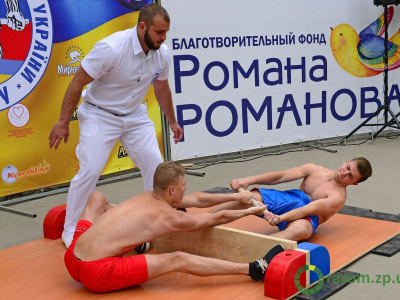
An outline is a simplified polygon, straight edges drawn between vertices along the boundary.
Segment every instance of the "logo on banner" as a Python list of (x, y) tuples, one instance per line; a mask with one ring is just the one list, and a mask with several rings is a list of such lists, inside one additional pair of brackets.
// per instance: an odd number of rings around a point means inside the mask
[(118, 150), (118, 154), (117, 157), (120, 158), (128, 157), (128, 155), (124, 147), (122, 146), (120, 146)]
[(21, 104), (17, 104), (12, 107), (9, 110), (8, 114), (8, 118), (11, 124), (16, 127), (21, 127), (25, 126), (28, 122), (29, 121), (30, 115), (29, 111), (25, 105)]
[(43, 159), (43, 163), (39, 163), (37, 166), (33, 166), (27, 169), (22, 171), (18, 171), (18, 170), (15, 166), (9, 165), (5, 167), (2, 171), (2, 177), (3, 181), (9, 184), (15, 183), (14, 182), (18, 179), (22, 179), (27, 177), (31, 177), (45, 174), (51, 171), (51, 165), (46, 162), (48, 161), (44, 160)]
[[(332, 53), (335, 59), (341, 68), (350, 74), (357, 77), (369, 77), (377, 75), (384, 71), (385, 40), (382, 36), (385, 31), (384, 14), (374, 21), (367, 27), (358, 34), (352, 26), (348, 24), (341, 24), (332, 29), (330, 41)], [(388, 69), (393, 70), (400, 67), (400, 31), (397, 31), (389, 40), (387, 45), (388, 49)], [(392, 5), (388, 9), (387, 27), (393, 19), (394, 10)]]
[(57, 69), (59, 77), (60, 76), (67, 76), (74, 75), (77, 71), (80, 65), (80, 63), (84, 57), (84, 54), (82, 50), (77, 46), (72, 46), (67, 49), (65, 57), (66, 61), (67, 61), (65, 65), (58, 65)]
[(17, 168), (11, 165), (7, 166), (2, 170), (2, 178), (5, 183), (10, 184), (14, 183), (16, 181), (17, 177), (17, 172), (18, 172)]
[[(7, 16), (4, 18), (0, 18), (0, 36), (1, 34), (0, 48), (0, 111), (11, 107), (18, 103), (22, 100), (34, 89), (41, 79), (47, 67), (52, 49), (52, 40), (53, 36), (51, 12), (47, 1), (43, 0), (9, 0), (5, 6), (4, 1), (0, 2), (0, 16)], [(21, 7), (25, 9), (20, 10)]]
[(73, 121), (78, 120), (78, 115), (77, 114), (78, 108), (77, 107), (75, 108), (70, 120)]

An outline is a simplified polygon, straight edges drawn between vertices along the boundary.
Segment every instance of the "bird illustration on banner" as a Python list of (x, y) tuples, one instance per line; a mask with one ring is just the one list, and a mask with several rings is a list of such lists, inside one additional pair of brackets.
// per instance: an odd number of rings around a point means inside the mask
[[(383, 14), (358, 34), (352, 26), (348, 24), (340, 24), (332, 29), (330, 41), (331, 49), (334, 57), (340, 67), (350, 74), (357, 77), (369, 77), (377, 75), (384, 71), (385, 38), (381, 36), (385, 33), (384, 15)], [(388, 70), (393, 70), (400, 67), (400, 28), (388, 41)], [(393, 6), (389, 6), (387, 14), (388, 27), (393, 18), (394, 10)]]

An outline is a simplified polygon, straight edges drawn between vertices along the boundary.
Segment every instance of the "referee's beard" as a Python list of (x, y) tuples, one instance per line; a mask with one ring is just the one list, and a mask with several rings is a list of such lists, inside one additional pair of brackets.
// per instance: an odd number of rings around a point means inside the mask
[(157, 50), (159, 49), (161, 45), (160, 46), (156, 46), (154, 42), (150, 37), (148, 33), (147, 28), (144, 34), (144, 40), (146, 45), (152, 50)]

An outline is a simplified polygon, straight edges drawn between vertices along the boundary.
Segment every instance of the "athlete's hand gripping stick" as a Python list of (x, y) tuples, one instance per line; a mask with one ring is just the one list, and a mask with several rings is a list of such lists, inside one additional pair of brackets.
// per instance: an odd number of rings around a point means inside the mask
[[(257, 201), (254, 197), (252, 197), (248, 200), (250, 200), (252, 205), (255, 207), (261, 206), (261, 203)], [(276, 217), (274, 217), (272, 221), (274, 226), (275, 225), (279, 222), (279, 219)], [(271, 214), (266, 208), (263, 212), (263, 214)], [(238, 191), (239, 192), (243, 192), (244, 190), (243, 188), (239, 188)]]

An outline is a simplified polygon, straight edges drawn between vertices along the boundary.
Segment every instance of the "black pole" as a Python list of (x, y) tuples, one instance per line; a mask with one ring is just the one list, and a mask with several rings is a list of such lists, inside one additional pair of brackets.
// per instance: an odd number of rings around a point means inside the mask
[[(384, 7), (384, 17), (385, 29), (384, 50), (384, 103), (385, 107), (389, 108), (388, 97), (388, 25), (387, 8), (387, 4), (385, 4)], [(388, 122), (388, 113), (387, 109), (385, 109), (384, 114), (385, 120), (385, 124), (389, 123)]]

